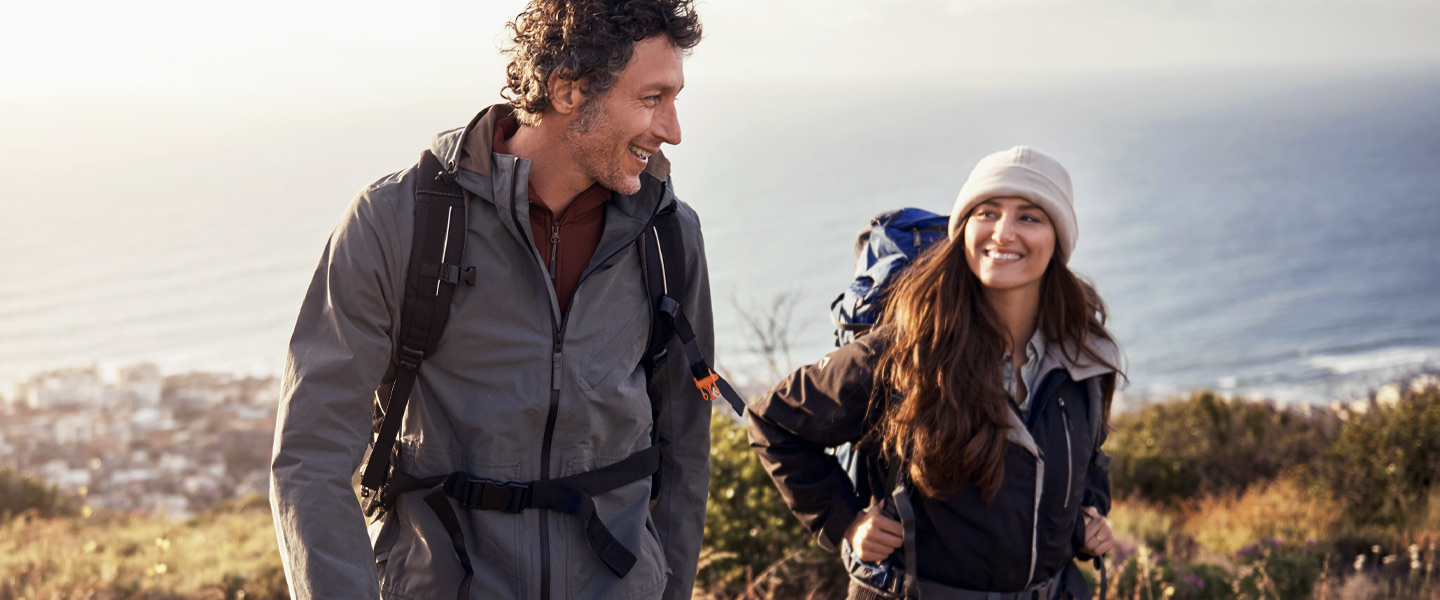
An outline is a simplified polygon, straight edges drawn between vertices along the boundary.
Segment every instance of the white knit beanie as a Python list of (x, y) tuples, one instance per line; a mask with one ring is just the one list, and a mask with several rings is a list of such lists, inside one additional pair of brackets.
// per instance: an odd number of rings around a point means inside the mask
[(1043, 209), (1052, 221), (1058, 241), (1057, 247), (1062, 263), (1067, 263), (1078, 238), (1078, 224), (1074, 210), (1072, 185), (1067, 170), (1051, 156), (1026, 146), (1017, 146), (1010, 149), (991, 154), (980, 160), (961, 188), (949, 221), (949, 234), (952, 238), (958, 235), (965, 219), (975, 205), (988, 199), (1000, 197), (1018, 197), (1028, 200)]

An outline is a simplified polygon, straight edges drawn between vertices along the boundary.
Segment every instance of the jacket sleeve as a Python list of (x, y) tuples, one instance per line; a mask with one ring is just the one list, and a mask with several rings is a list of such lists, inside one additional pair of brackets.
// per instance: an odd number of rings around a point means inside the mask
[(752, 446), (787, 504), (806, 528), (815, 533), (817, 542), (825, 549), (835, 552), (849, 525), (864, 508), (844, 470), (833, 456), (825, 452), (825, 448), (860, 439), (864, 433), (873, 392), (872, 361), (878, 354), (877, 343), (883, 335), (877, 331), (833, 352), (818, 363), (800, 369), (779, 383), (750, 408), (749, 435)]
[[(664, 599), (688, 599), (692, 595), (705, 522), (705, 510), (710, 472), (709, 427), (712, 405), (704, 400), (692, 380), (679, 337), (674, 335), (667, 350), (669, 358), (664, 364), (664, 376), (656, 378), (654, 385), (665, 386), (657, 427), (662, 448), (661, 491), (652, 510), (652, 517), (663, 546), (669, 571)], [(687, 286), (679, 299), (703, 352), (714, 363), (714, 334), (708, 268), (698, 217), (689, 206), (681, 203), (678, 210), (685, 246)]]
[(378, 202), (380, 196), (394, 201), (397, 186), (408, 190), (409, 183), (394, 176), (369, 188), (354, 201), (331, 236), (304, 299), (288, 349), (271, 464), (271, 505), (286, 576), (294, 598), (379, 599), (377, 572), (365, 523), (351, 482), (369, 442), (373, 392), (385, 372), (391, 356), (393, 324), (403, 288), (405, 257), (413, 215), (395, 209), (399, 202)]

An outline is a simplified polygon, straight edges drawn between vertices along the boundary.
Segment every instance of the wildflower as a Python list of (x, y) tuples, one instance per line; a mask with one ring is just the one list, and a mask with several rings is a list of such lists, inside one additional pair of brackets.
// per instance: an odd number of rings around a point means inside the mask
[(1307, 546), (1313, 547), (1315, 546), (1317, 542), (1316, 542), (1315, 538), (1307, 538), (1306, 542), (1305, 542)]
[(1363, 570), (1366, 560), (1366, 556), (1363, 554), (1358, 554), (1355, 559), (1354, 564), (1354, 568), (1357, 572)]
[(1377, 555), (1378, 556), (1381, 550), (1381, 546), (1377, 544), (1378, 545), (1373, 545), (1371, 548), (1372, 553)]
[(1198, 576), (1193, 574), (1187, 574), (1182, 577), (1181, 581), (1186, 584), (1189, 585), (1197, 590), (1203, 591), (1205, 586), (1204, 580)]
[(86, 505), (81, 508), (81, 514), (82, 518), (89, 518), (93, 515), (93, 511), (92, 506)]
[(1398, 557), (1392, 554), (1393, 555), (1387, 555), (1383, 557), (1382, 562), (1383, 565), (1389, 565), (1395, 562)]
[(157, 547), (159, 547), (163, 551), (169, 549), (170, 545), (170, 540), (166, 537), (158, 537), (154, 540)]
[(1167, 585), (1164, 590), (1164, 597), (1169, 598), (1175, 596), (1175, 590), (1174, 586)]
[(98, 545), (95, 541), (91, 540), (85, 543), (83, 547), (83, 552), (88, 553), (92, 553), (98, 549)]
[(1117, 540), (1113, 553), (1113, 559), (1117, 564), (1121, 563), (1132, 554), (1136, 551), (1136, 547), (1123, 541)]
[(1275, 548), (1279, 548), (1283, 546), (1285, 541), (1284, 538), (1276, 536), (1278, 537), (1272, 537), (1270, 541), (1271, 545)]

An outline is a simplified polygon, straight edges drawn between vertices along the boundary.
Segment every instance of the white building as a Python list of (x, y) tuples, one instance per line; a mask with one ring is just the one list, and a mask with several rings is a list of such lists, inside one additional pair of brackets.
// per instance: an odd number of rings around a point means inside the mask
[(61, 408), (98, 408), (103, 407), (106, 395), (96, 367), (87, 368), (65, 369), (38, 374), (16, 386), (18, 400), (33, 409), (46, 410)]
[(98, 422), (93, 415), (83, 414), (67, 414), (57, 418), (52, 428), (54, 443), (64, 446), (70, 446), (91, 443), (95, 439)]

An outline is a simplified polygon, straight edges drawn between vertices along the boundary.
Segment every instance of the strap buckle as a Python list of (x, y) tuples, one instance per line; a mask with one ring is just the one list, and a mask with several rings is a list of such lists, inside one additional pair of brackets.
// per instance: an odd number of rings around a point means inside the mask
[(720, 376), (711, 369), (705, 368), (708, 374), (703, 377), (698, 377), (694, 379), (695, 384), (706, 401), (710, 402), (721, 395), (716, 383)]
[(510, 482), (497, 482), (483, 479), (455, 478), (443, 484), (445, 493), (455, 499), (465, 508), (483, 510), (496, 510), (512, 513), (520, 513), (528, 505), (530, 497), (530, 485)]
[(366, 518), (373, 518), (378, 510), (381, 506), (381, 494), (377, 491), (362, 487), (361, 491), (361, 495), (364, 500), (362, 504), (363, 513)]

